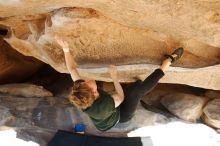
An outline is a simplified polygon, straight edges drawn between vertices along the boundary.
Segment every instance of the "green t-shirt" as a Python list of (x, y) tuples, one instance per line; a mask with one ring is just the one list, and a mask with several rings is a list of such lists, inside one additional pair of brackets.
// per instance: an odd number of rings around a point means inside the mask
[(115, 108), (115, 104), (113, 99), (110, 94), (107, 93), (101, 89), (98, 89), (99, 94), (99, 98), (96, 100), (94, 102), (90, 107), (84, 110), (83, 111), (88, 114), (88, 115), (91, 119), (94, 124), (98, 130), (103, 131), (109, 130), (111, 128), (118, 122), (120, 117), (120, 113), (118, 109), (119, 108)]

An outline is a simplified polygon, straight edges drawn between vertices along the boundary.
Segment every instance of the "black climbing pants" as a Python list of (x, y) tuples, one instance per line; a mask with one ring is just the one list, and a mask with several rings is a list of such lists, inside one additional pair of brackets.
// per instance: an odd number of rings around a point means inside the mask
[(136, 110), (138, 104), (141, 98), (151, 91), (157, 84), (160, 79), (164, 76), (164, 72), (160, 69), (156, 69), (153, 73), (148, 76), (143, 82), (140, 80), (137, 81), (128, 87), (125, 91), (125, 98), (123, 102), (120, 106), (120, 122), (126, 122), (130, 120), (133, 116)]

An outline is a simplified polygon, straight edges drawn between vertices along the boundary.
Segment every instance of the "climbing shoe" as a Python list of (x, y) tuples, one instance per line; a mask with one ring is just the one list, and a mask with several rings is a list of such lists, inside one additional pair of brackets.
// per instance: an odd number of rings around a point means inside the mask
[[(173, 63), (177, 60), (183, 55), (184, 49), (183, 48), (179, 48), (175, 50), (171, 55), (167, 54), (165, 56), (166, 58), (170, 58), (172, 60), (171, 63)], [(177, 56), (173, 57), (175, 56), (171, 56), (175, 54)]]

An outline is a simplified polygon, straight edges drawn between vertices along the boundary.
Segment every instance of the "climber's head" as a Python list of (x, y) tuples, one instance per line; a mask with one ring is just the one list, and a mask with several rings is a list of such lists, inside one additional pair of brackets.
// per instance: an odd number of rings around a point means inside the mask
[(99, 92), (98, 94), (96, 82), (95, 80), (79, 80), (79, 82), (75, 82), (73, 86), (70, 94), (69, 97), (70, 102), (74, 104), (76, 106), (82, 109), (85, 109), (91, 106), (95, 100), (99, 97)]

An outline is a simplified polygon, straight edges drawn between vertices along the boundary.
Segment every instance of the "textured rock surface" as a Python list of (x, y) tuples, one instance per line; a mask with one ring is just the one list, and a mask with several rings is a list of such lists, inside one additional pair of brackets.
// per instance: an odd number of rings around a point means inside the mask
[(211, 126), (216, 128), (220, 129), (220, 99), (215, 99), (211, 101), (205, 106), (205, 107), (203, 111), (204, 111), (203, 118), (206, 123)]
[(142, 98), (142, 99), (146, 104), (151, 105), (157, 108), (162, 108), (162, 106), (160, 100), (167, 95), (172, 94), (179, 93), (183, 93), (197, 95), (202, 95), (204, 91), (203, 89), (197, 88), (196, 88), (189, 86), (177, 84), (158, 84), (153, 90)]
[(22, 80), (26, 79), (36, 71), (42, 64), (42, 63), (31, 57), (27, 57), (12, 49), (5, 41), (4, 42), (0, 36), (0, 84), (5, 83), (22, 81)]
[[(178, 138), (181, 140), (185, 134), (186, 145), (194, 144), (194, 140), (197, 143), (199, 138), (203, 140), (200, 145), (204, 144), (204, 146), (210, 145), (217, 142), (216, 146), (220, 143), (214, 138), (219, 136), (210, 128), (203, 125), (201, 127), (196, 124), (190, 124), (192, 127), (182, 121), (177, 125), (178, 118), (169, 118), (161, 114), (149, 111), (140, 106), (139, 105), (134, 117), (131, 121), (123, 124), (119, 124), (107, 132), (101, 132), (96, 130), (91, 121), (85, 114), (71, 105), (69, 103), (66, 98), (68, 93), (68, 88), (72, 86), (72, 81), (70, 76), (66, 74), (59, 74), (46, 68), (39, 73), (30, 80), (37, 84), (37, 83), (44, 84), (47, 89), (54, 92), (54, 97), (40, 97), (36, 98), (6, 95), (0, 94), (0, 141), (5, 143), (14, 142), (16, 137), (20, 140), (32, 141), (37, 143), (42, 146), (46, 146), (48, 142), (53, 136), (57, 129), (72, 131), (72, 127), (77, 123), (85, 123), (87, 127), (86, 133), (104, 136), (115, 136), (113, 137), (126, 136), (127, 132), (135, 130), (132, 136), (150, 136), (155, 143), (159, 141), (164, 143), (164, 137), (165, 135), (167, 145), (173, 146), (178, 145), (172, 140)], [(162, 89), (167, 89), (166, 92), (171, 93), (174, 91), (186, 91), (185, 87), (177, 85), (170, 87), (170, 84), (164, 84), (165, 88), (159, 88)], [(14, 137), (9, 137), (9, 136), (8, 129), (14, 130)], [(111, 85), (106, 85), (108, 90), (112, 91)], [(7, 136), (11, 140), (4, 140)], [(198, 129), (194, 129), (193, 127), (199, 127)], [(207, 130), (201, 128), (205, 126)], [(212, 131), (212, 135), (207, 131)], [(195, 134), (199, 130), (199, 134)], [(15, 144), (7, 144), (11, 146)], [(163, 136), (161, 136), (162, 132)]]
[[(141, 64), (145, 63), (150, 65), (119, 66), (120, 81), (133, 81), (134, 76), (145, 76), (155, 68), (155, 64), (159, 64), (163, 55), (171, 52), (177, 47), (181, 46), (185, 48), (185, 53), (182, 59), (174, 65), (184, 68), (172, 68), (167, 72), (167, 76), (160, 82), (186, 84), (198, 87), (202, 87), (212, 89), (220, 89), (220, 68), (219, 64), (220, 58), (220, 18), (219, 13), (220, 2), (211, 0), (194, 2), (187, 0), (182, 1), (168, 0), (158, 1), (130, 0), (132, 1), (118, 0), (114, 1), (106, 0), (102, 1), (98, 0), (93, 1), (85, 0), (70, 1), (68, 0), (41, 0), (37, 2), (25, 0), (18, 1), (8, 1), (1, 4), (0, 20), (0, 24), (13, 30), (13, 35), (6, 39), (14, 48), (25, 55), (32, 56), (50, 65), (60, 72), (67, 72), (64, 62), (63, 53), (53, 38), (55, 33), (61, 36), (70, 44), (72, 55), (79, 67), (81, 75), (85, 78), (91, 78), (108, 81), (110, 80), (105, 68), (96, 69), (88, 69), (92, 67), (102, 67), (108, 64), (113, 63), (119, 65), (130, 64)], [(205, 75), (207, 80), (202, 80)]]
[(110, 130), (106, 132), (102, 132), (97, 130), (93, 125), (90, 119), (81, 111), (72, 106), (65, 98), (61, 97), (29, 98), (25, 97), (10, 96), (0, 95), (0, 131), (5, 130), (4, 127), (9, 127), (9, 129), (14, 129), (17, 133), (19, 138), (29, 141), (34, 141), (38, 143), (43, 146), (47, 144), (48, 142), (53, 136), (58, 129), (72, 131), (74, 124), (79, 123), (84, 123), (86, 126), (86, 132), (92, 134), (106, 136), (126, 136), (125, 133), (134, 129), (144, 126), (154, 125), (159, 123), (164, 124), (170, 121), (170, 119), (162, 115), (158, 114), (145, 110), (139, 106), (135, 116), (130, 122), (119, 124)]
[[(93, 134), (103, 136), (126, 136), (127, 131), (129, 136), (144, 136), (152, 138), (155, 146), (161, 146), (165, 143), (172, 146), (178, 145), (179, 141), (185, 136), (183, 143), (185, 143), (180, 146), (198, 144), (205, 146), (213, 144), (213, 146), (218, 146), (220, 141), (220, 135), (216, 134), (214, 130), (202, 124), (191, 124), (178, 121), (178, 119), (170, 119), (162, 115), (153, 113), (146, 110), (139, 106), (136, 112), (135, 116), (129, 123), (119, 124), (109, 131), (105, 132), (101, 132), (96, 130), (87, 116), (68, 103), (67, 100), (61, 97), (32, 98), (25, 98), (13, 96), (8, 96), (0, 95), (0, 114), (0, 141), (7, 143), (11, 140), (14, 140), (15, 136), (10, 138), (10, 140), (5, 141), (2, 136), (7, 137), (10, 135), (7, 131), (7, 128), (13, 130), (19, 140), (31, 141), (35, 142), (41, 146), (46, 146), (53, 136), (58, 129), (66, 130), (71, 131), (74, 124), (83, 122), (87, 127), (86, 133)], [(174, 141), (173, 138), (178, 139), (178, 141)], [(159, 142), (163, 142), (163, 144), (159, 144)], [(202, 139), (202, 143), (200, 140), (197, 139)]]
[(205, 104), (207, 100), (206, 98), (193, 95), (189, 94), (178, 93), (174, 94), (171, 94), (166, 96), (161, 99), (161, 103), (172, 113), (180, 118), (188, 121), (195, 122), (201, 116), (203, 107)]
[(0, 85), (0, 93), (4, 93), (6, 94), (19, 96), (26, 97), (44, 97), (53, 96), (53, 94), (49, 91), (45, 89), (41, 86), (37, 86), (32, 84), (28, 84), (22, 83), (24, 84), (10, 84)]
[(216, 98), (220, 98), (220, 91), (217, 91), (209, 90), (205, 92), (205, 96), (211, 98), (212, 99)]
[(0, 126), (4, 126), (6, 122), (13, 119), (13, 117), (10, 112), (10, 109), (6, 108), (8, 107), (0, 106)]

